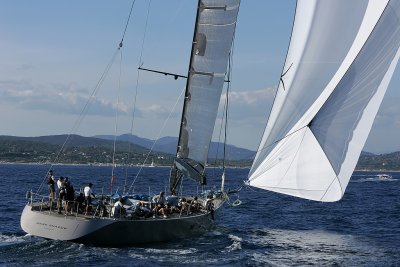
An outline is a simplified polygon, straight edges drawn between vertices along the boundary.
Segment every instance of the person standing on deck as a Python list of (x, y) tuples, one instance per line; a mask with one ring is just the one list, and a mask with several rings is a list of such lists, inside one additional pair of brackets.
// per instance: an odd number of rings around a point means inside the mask
[(92, 189), (93, 184), (91, 183), (89, 183), (84, 189), (85, 202), (86, 208), (85, 214), (86, 216), (89, 210), (89, 206), (91, 205), (92, 194), (94, 198), (95, 197), (93, 192)]
[(51, 169), (48, 173), (47, 177), (48, 181), (49, 196), (49, 199), (52, 201), (54, 201), (55, 183), (55, 179), (53, 175), (53, 171)]
[(61, 206), (61, 202), (60, 193), (62, 189), (62, 186), (64, 182), (64, 178), (62, 175), (57, 181), (57, 195), (58, 199), (57, 204), (58, 202), (58, 208), (62, 207)]

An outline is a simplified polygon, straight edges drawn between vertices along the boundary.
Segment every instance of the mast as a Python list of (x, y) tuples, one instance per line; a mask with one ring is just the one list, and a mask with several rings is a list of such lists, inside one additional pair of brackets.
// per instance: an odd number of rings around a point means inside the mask
[[(181, 117), (180, 129), (178, 139), (176, 155), (176, 158), (179, 158), (179, 154), (181, 146), (181, 140), (183, 129), (184, 124), (185, 112), (187, 105), (189, 97), (189, 88), (191, 80), (190, 77), (190, 71), (193, 61), (195, 50), (196, 41), (196, 37), (200, 12), (201, 0), (198, 0), (196, 16), (193, 36), (191, 53), (190, 56), (188, 72), (186, 83), (185, 91), (185, 95), (183, 107)], [(178, 169), (177, 164), (175, 159), (174, 163), (171, 169), (170, 176), (170, 191), (173, 192), (180, 181), (183, 175), (183, 173)], [(206, 182), (204, 176), (204, 183)]]
[(240, 0), (223, 0), (217, 1), (199, 0), (198, 3), (190, 58), (186, 86), (176, 157), (170, 175), (170, 190), (174, 191), (183, 176), (193, 179), (202, 185), (206, 185), (205, 167), (207, 160), (209, 147), (215, 122), (226, 73), (229, 55), (235, 29)]

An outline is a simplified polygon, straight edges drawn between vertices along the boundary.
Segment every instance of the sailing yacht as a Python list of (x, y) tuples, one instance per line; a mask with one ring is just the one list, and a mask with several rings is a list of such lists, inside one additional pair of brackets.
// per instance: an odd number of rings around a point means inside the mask
[[(206, 184), (205, 168), (208, 154), (208, 149), (217, 115), (220, 100), (235, 30), (240, 0), (199, 0), (198, 5), (188, 73), (187, 78), (185, 97), (176, 159), (171, 170), (171, 177), (170, 192), (175, 192), (183, 176), (193, 179), (202, 185)], [(146, 218), (125, 215), (118, 217), (111, 216), (110, 210), (114, 203), (111, 196), (104, 196), (98, 197), (98, 204), (92, 206), (92, 214), (84, 214), (79, 211), (79, 207), (70, 215), (59, 214), (51, 201), (46, 201), (43, 197), (31, 192), (21, 217), (21, 226), (24, 231), (33, 235), (56, 240), (63, 240), (105, 246), (119, 246), (175, 240), (203, 233), (212, 226), (214, 219), (214, 213), (222, 204), (224, 200), (222, 192), (210, 192), (206, 195), (200, 195), (195, 197), (187, 196), (179, 196), (181, 200), (186, 200), (189, 206), (193, 204), (204, 204), (194, 211), (169, 214), (167, 218), (157, 216)], [(131, 205), (126, 210), (133, 209), (139, 205), (149, 205), (152, 209), (156, 205), (147, 201), (134, 199), (128, 196), (125, 204)]]
[(151, 165), (150, 163), (149, 167), (155, 167), (154, 160), (152, 160)]
[[(246, 183), (250, 186), (306, 199), (325, 202), (337, 201), (342, 198), (392, 76), (400, 55), (400, 0), (298, 0), (290, 44), (272, 109)], [(239, 6), (239, 1), (203, 1), (199, 2), (187, 83), (176, 158), (171, 170), (170, 183), (171, 192), (177, 188), (183, 176), (191, 178), (202, 184), (206, 184), (205, 168), (208, 148), (214, 125)], [(22, 213), (21, 226), (27, 233), (48, 238), (107, 245), (122, 245), (136, 243), (164, 241), (187, 236), (196, 232), (204, 232), (211, 223), (212, 210), (206, 210), (193, 215), (166, 219), (132, 220), (92, 216), (88, 217), (79, 215), (72, 217), (59, 216), (50, 210), (42, 210), (40, 203), (30, 200)], [(216, 210), (222, 205), (223, 199), (216, 194), (211, 197)], [(115, 239), (116, 234), (123, 239)]]

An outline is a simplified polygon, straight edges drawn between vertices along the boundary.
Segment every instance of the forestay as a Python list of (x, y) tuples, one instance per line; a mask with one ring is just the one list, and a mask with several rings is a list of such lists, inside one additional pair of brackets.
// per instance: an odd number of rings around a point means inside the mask
[(177, 158), (171, 173), (171, 191), (175, 188), (182, 175), (187, 176), (198, 181), (202, 184), (206, 183), (204, 172), (204, 167), (207, 160), (209, 145), (214, 127), (223, 86), (238, 13), (240, 0), (201, 0), (198, 4), (197, 16), (190, 62), (180, 131), (177, 152)]
[(292, 36), (281, 80), (268, 122), (248, 179), (249, 185), (277, 192), (313, 200), (326, 201), (336, 201), (341, 199), (354, 169), (399, 58), (400, 32), (400, 0), (338, 0), (332, 1), (300, 0), (297, 4)]

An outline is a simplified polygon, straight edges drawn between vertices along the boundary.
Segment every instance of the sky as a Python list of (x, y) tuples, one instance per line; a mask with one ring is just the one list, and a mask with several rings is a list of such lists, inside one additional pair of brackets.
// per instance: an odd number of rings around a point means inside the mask
[[(132, 0), (116, 0), (58, 1), (46, 0), (28, 1), (0, 0), (0, 135), (27, 136), (37, 136), (72, 133), (88, 136), (103, 134), (117, 134), (132, 133), (144, 138), (155, 139), (165, 136), (177, 136), (182, 107), (182, 95), (186, 81), (137, 70), (138, 66), (185, 75), (187, 74), (197, 2), (193, 0), (151, 0), (148, 23), (146, 28), (146, 16), (149, 4), (149, 0), (136, 0), (121, 52), (116, 55), (108, 75), (102, 82), (82, 121), (79, 115), (99, 81), (104, 70), (111, 60), (122, 37)], [(295, 0), (272, 0), (260, 1), (242, 0), (234, 42), (228, 137), (227, 143), (256, 151), (264, 130), (287, 51), (294, 16)], [(364, 149), (374, 153), (386, 153), (400, 150), (400, 89), (400, 71), (397, 67)], [(213, 140), (218, 141), (221, 114), (219, 113)], [(133, 99), (136, 99), (135, 114), (132, 128)]]

